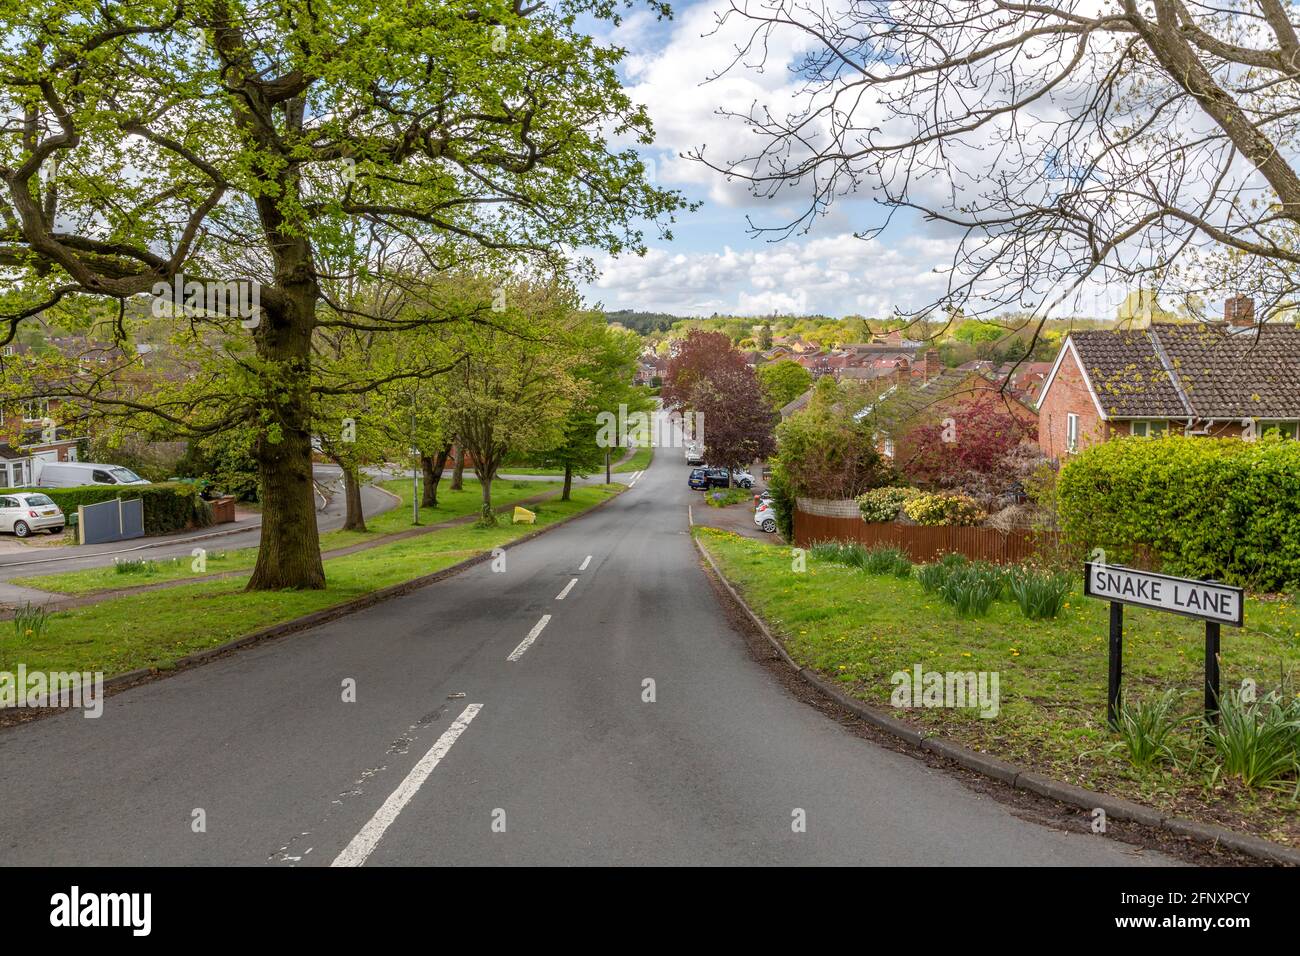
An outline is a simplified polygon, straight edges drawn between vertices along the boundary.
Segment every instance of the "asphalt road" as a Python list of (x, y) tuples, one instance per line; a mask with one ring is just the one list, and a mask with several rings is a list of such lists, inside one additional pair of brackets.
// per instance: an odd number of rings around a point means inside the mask
[[(5, 798), (0, 801), (0, 862), (8, 864), (879, 864), (1141, 865), (1170, 861), (1101, 836), (1061, 832), (1016, 818), (1006, 807), (917, 760), (868, 743), (792, 697), (752, 658), (715, 599), (687, 533), (685, 465), (668, 449), (632, 488), (606, 507), (507, 552), (505, 572), (484, 565), (370, 610), (111, 697), (97, 721), (71, 713), (0, 731)], [(356, 702), (342, 700), (346, 680), (355, 680)], [(654, 703), (643, 700), (646, 680), (654, 681)], [(195, 832), (196, 811), (202, 811), (206, 832)]]

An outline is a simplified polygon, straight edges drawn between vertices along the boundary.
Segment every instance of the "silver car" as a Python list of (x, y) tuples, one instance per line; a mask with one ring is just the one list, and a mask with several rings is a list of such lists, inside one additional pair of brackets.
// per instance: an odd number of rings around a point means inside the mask
[(35, 531), (44, 530), (56, 534), (62, 532), (65, 525), (65, 516), (59, 507), (47, 495), (39, 493), (24, 493), (0, 496), (0, 532), (10, 532), (21, 538), (25, 538)]

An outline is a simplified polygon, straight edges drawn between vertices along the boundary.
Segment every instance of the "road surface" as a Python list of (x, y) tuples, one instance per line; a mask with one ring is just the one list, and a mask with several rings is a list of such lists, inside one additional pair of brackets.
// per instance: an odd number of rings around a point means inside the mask
[[(413, 865), (418, 864), (1152, 864), (1169, 860), (1103, 837), (1056, 831), (1015, 817), (1005, 806), (925, 764), (862, 739), (792, 697), (750, 656), (703, 575), (688, 533), (685, 467), (669, 449), (629, 490), (605, 507), (509, 551), (504, 573), (485, 565), (355, 615), (111, 697), (97, 721), (69, 713), (0, 731), (5, 797), (0, 803), (0, 862), (11, 864)], [(346, 682), (355, 681), (355, 702), (344, 702)]]

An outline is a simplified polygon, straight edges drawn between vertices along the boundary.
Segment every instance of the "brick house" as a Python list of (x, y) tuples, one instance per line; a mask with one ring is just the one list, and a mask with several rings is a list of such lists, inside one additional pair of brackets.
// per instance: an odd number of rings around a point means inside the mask
[(1052, 459), (1115, 436), (1153, 436), (1167, 433), (1216, 437), (1252, 437), (1274, 428), (1294, 439), (1300, 426), (1300, 329), (1290, 324), (1254, 323), (1253, 308), (1229, 299), (1228, 323), (1153, 323), (1145, 328), (1080, 331), (1069, 333), (1040, 392), (1038, 439), (1041, 450)]

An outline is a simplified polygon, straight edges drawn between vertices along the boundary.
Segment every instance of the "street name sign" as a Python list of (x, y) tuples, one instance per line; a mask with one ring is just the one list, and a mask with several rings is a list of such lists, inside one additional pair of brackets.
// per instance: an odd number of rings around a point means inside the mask
[(1243, 590), (1239, 588), (1200, 580), (1180, 578), (1118, 566), (1087, 562), (1084, 593), (1088, 596), (1176, 613), (1238, 627), (1243, 625)]
[(1123, 608), (1125, 604), (1188, 616), (1205, 621), (1205, 669), (1204, 692), (1206, 717), (1211, 721), (1217, 720), (1220, 678), (1219, 665), (1221, 624), (1242, 627), (1244, 619), (1244, 591), (1240, 588), (1209, 581), (1176, 577), (1104, 563), (1084, 562), (1084, 596), (1110, 601), (1109, 660), (1107, 707), (1108, 721), (1112, 727), (1118, 727), (1121, 703)]

